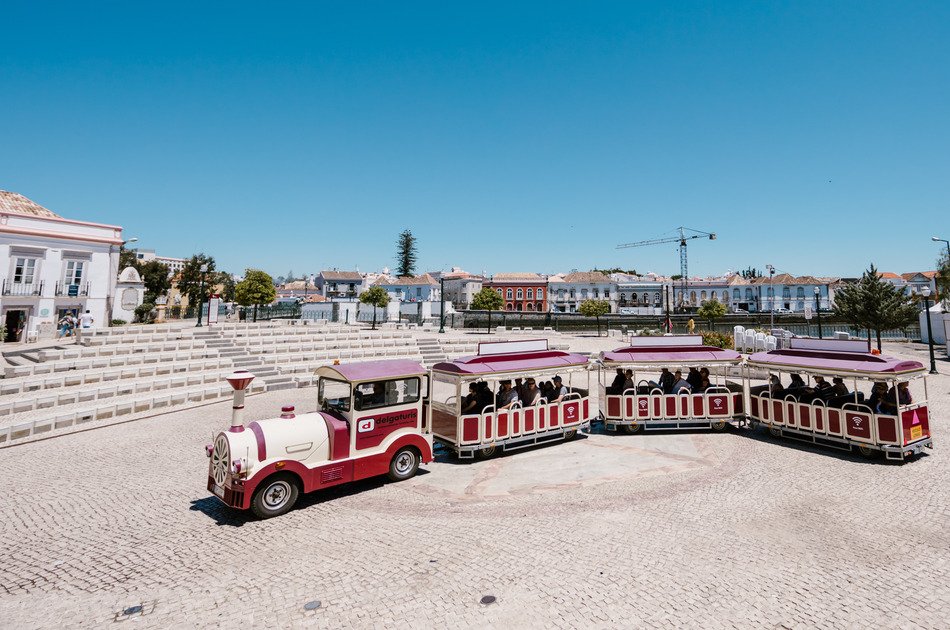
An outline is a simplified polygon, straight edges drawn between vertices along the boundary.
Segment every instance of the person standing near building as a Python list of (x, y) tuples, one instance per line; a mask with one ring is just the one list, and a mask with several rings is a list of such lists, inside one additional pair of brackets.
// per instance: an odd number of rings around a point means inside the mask
[(85, 331), (91, 330), (95, 321), (88, 308), (83, 314), (79, 316), (79, 325), (76, 329), (76, 333), (77, 343), (79, 343), (81, 339), (81, 334), (85, 334)]

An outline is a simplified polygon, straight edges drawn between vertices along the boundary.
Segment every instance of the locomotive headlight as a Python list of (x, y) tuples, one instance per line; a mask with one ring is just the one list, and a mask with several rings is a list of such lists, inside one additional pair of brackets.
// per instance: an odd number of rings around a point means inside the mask
[(232, 460), (231, 470), (233, 474), (238, 475), (244, 470), (247, 469), (242, 458)]
[(212, 444), (207, 444), (206, 446), (205, 444), (206, 456), (209, 458), (211, 458), (213, 450), (214, 450), (214, 445)]

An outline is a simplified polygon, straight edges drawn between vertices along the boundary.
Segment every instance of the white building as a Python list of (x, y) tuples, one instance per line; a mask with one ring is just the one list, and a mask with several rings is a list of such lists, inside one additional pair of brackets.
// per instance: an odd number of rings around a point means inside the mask
[(600, 272), (574, 272), (564, 275), (558, 274), (548, 278), (548, 285), (549, 307), (551, 312), (577, 312), (581, 303), (588, 299), (597, 300), (606, 300), (610, 305), (610, 312), (617, 312), (618, 295), (616, 283), (608, 276)]
[(444, 288), (446, 301), (451, 302), (456, 309), (468, 309), (475, 296), (483, 287), (484, 277), (468, 273), (454, 266), (451, 271), (440, 275), (430, 274), (436, 279), (442, 279)]
[(137, 249), (135, 251), (137, 260), (141, 262), (147, 262), (155, 260), (169, 267), (169, 276), (171, 277), (182, 271), (188, 259), (182, 258), (175, 258), (162, 256), (158, 256), (154, 250), (150, 249)]
[(109, 326), (118, 271), (119, 251), (122, 241), (122, 227), (65, 219), (17, 193), (0, 191), (0, 275), (3, 279), (0, 300), (0, 324), (6, 327), (5, 341), (24, 340), (28, 331), (54, 326), (63, 313), (91, 311), (96, 327)]

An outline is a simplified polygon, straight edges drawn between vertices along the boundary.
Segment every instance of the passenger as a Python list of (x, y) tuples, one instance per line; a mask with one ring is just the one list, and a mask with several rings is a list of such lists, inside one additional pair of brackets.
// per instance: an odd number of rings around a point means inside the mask
[(881, 381), (877, 381), (873, 385), (869, 396), (866, 401), (866, 403), (874, 413), (882, 413), (882, 405), (886, 397), (888, 389), (886, 383)]
[(769, 392), (772, 397), (777, 397), (782, 392), (783, 388), (779, 375), (772, 374), (769, 378)]
[(824, 395), (828, 392), (825, 391), (829, 389), (833, 386), (827, 382), (822, 376), (816, 375), (814, 378), (815, 383), (814, 388), (816, 392), (820, 395)]
[(699, 371), (694, 367), (690, 367), (686, 380), (689, 385), (692, 391), (697, 391), (701, 387), (702, 381), (702, 377)]
[(805, 389), (807, 386), (800, 374), (794, 373), (791, 376), (791, 380), (787, 390), (798, 390)]
[(522, 406), (532, 406), (538, 403), (541, 397), (541, 393), (534, 378), (528, 378), (525, 384), (521, 397)]
[(541, 394), (542, 402), (548, 402), (552, 397), (553, 390), (553, 386), (550, 381), (543, 381), (539, 387)]
[(683, 379), (681, 370), (677, 370), (674, 374), (674, 383), (671, 390), (671, 393), (678, 394), (685, 391), (688, 394), (691, 390), (691, 386), (687, 381)]
[(624, 378), (623, 391), (631, 390), (635, 388), (635, 384), (633, 378), (633, 371), (629, 368), (625, 373)]
[(616, 369), (616, 374), (611, 384), (606, 393), (615, 395), (622, 394), (625, 388), (625, 378), (624, 371), (621, 367)]
[(371, 385), (373, 391), (369, 401), (370, 405), (382, 405), (386, 403), (384, 383), (380, 382), (375, 382)]
[(700, 377), (708, 379), (711, 381), (709, 369), (705, 367), (699, 369)]
[(514, 384), (513, 389), (520, 398), (522, 396), (524, 389), (523, 378), (514, 378)]
[(493, 402), (493, 395), (486, 381), (480, 381), (478, 384), (478, 408), (479, 412), (484, 412), (486, 408), (491, 407)]
[(896, 415), (898, 411), (898, 406), (905, 406), (912, 403), (912, 397), (909, 388), (909, 383), (905, 381), (897, 384), (897, 389), (891, 387), (888, 391), (884, 400), (881, 405), (882, 413), (886, 413), (890, 415)]
[(703, 376), (702, 381), (700, 387), (698, 391), (703, 392), (707, 391), (711, 386), (710, 380), (709, 380), (708, 376)]
[(673, 374), (666, 368), (662, 368), (661, 374), (659, 378), (658, 386), (662, 390), (664, 394), (669, 394), (673, 392), (673, 386), (676, 380)]
[(551, 398), (549, 398), (549, 402), (560, 402), (568, 392), (567, 388), (562, 385), (562, 378), (558, 375), (556, 375), (553, 380), (553, 387), (550, 393)]
[(496, 398), (496, 410), (510, 409), (513, 404), (519, 401), (518, 393), (513, 388), (510, 380), (504, 380), (499, 382), (500, 388)]
[(832, 389), (834, 396), (846, 396), (850, 393), (847, 387), (844, 382), (843, 378), (839, 377), (834, 377)]
[(469, 394), (462, 399), (461, 414), (476, 413), (479, 411), (479, 396), (477, 383), (469, 383)]

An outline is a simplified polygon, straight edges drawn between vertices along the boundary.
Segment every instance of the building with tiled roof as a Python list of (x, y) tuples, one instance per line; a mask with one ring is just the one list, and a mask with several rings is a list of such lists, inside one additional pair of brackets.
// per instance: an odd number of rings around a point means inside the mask
[(618, 306), (618, 295), (616, 283), (607, 275), (598, 271), (572, 272), (565, 275), (559, 274), (548, 278), (548, 299), (551, 312), (577, 312), (581, 303), (588, 299), (597, 300), (606, 300), (610, 305), (610, 312), (617, 312)]
[(355, 300), (364, 289), (366, 285), (363, 275), (358, 271), (341, 271), (335, 270), (323, 270), (316, 276), (315, 281), (316, 290), (330, 300)]
[(439, 284), (429, 273), (413, 277), (398, 277), (394, 278), (387, 275), (382, 275), (373, 282), (373, 286), (381, 286), (390, 295), (390, 299), (400, 302), (412, 302), (437, 301), (441, 299)]
[[(117, 299), (115, 295), (119, 260), (119, 249), (122, 244), (122, 228), (118, 226), (66, 219), (18, 193), (0, 190), (0, 307), (0, 326), (6, 326), (6, 341), (24, 340), (30, 330), (45, 330), (47, 326), (54, 327), (64, 313), (90, 311), (96, 327), (109, 325), (114, 316), (129, 319), (113, 312), (127, 313), (140, 303), (140, 295), (134, 291)], [(123, 304), (130, 304), (132, 309), (117, 308)]]
[(496, 274), (488, 281), (483, 283), (483, 286), (496, 290), (505, 302), (504, 309), (508, 311), (545, 312), (548, 308), (547, 292), (548, 280), (538, 274), (534, 273), (519, 272), (521, 273), (502, 273)]

